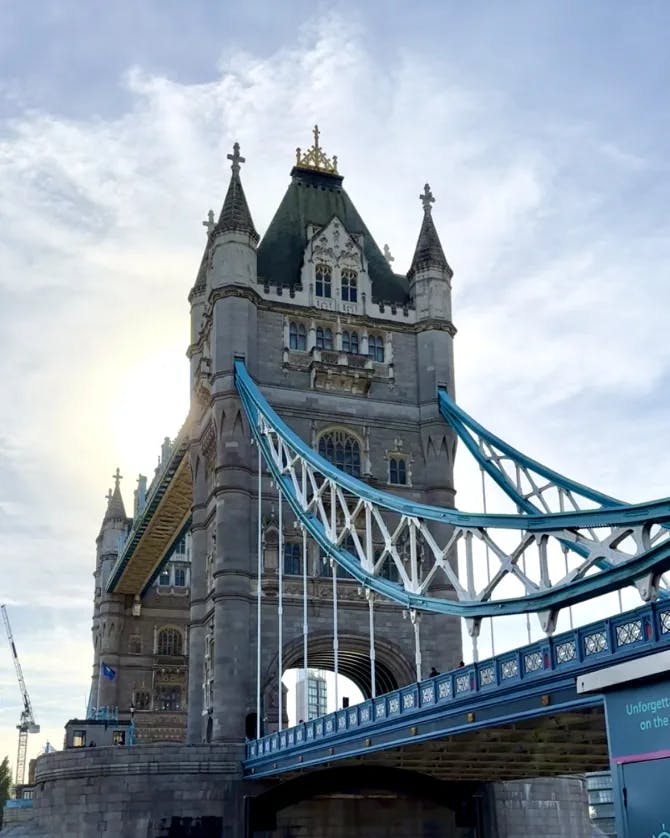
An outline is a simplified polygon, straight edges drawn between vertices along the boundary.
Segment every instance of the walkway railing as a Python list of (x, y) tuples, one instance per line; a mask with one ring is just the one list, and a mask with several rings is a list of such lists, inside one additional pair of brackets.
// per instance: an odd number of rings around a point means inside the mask
[(468, 665), (347, 708), (247, 743), (245, 768), (249, 772), (283, 754), (297, 753), (317, 743), (338, 741), (355, 731), (372, 735), (377, 727), (401, 719), (408, 724), (427, 712), (445, 711), (457, 704), (473, 709), (482, 698), (488, 700), (522, 684), (529, 686), (548, 679), (570, 677), (624, 660), (645, 655), (670, 645), (670, 602), (653, 604), (561, 634), (475, 664)]

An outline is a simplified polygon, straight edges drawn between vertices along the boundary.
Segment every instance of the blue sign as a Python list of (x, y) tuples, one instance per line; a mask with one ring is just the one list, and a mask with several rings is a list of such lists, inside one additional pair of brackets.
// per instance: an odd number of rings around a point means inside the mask
[[(649, 684), (626, 688), (606, 695), (607, 724), (611, 759), (616, 762), (627, 762), (629, 757), (636, 756), (638, 760), (670, 757), (670, 685), (667, 681), (657, 684)], [(667, 822), (670, 828), (670, 812)]]
[(670, 680), (666, 679), (662, 681), (646, 682), (641, 681), (632, 686), (609, 690), (604, 694), (618, 833), (623, 838), (670, 838), (670, 799), (668, 792), (670, 781)]

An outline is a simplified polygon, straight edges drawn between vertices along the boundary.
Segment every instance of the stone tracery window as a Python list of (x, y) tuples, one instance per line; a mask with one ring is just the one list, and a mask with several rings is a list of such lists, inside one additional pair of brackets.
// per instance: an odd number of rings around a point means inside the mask
[(289, 326), (289, 348), (293, 350), (305, 351), (307, 342), (306, 328), (304, 324), (292, 321)]
[(378, 335), (370, 335), (368, 341), (368, 352), (369, 356), (372, 360), (380, 363), (384, 363), (385, 357), (384, 339)]
[(357, 302), (357, 274), (355, 271), (348, 269), (343, 269), (341, 272), (341, 300), (347, 302)]
[(317, 297), (331, 298), (332, 274), (331, 268), (327, 265), (321, 264), (317, 264), (315, 268), (315, 292)]
[(324, 350), (333, 350), (333, 336), (331, 328), (324, 328), (319, 326), (316, 330), (316, 348)]
[(339, 469), (352, 476), (361, 477), (361, 451), (359, 441), (354, 437), (341, 430), (333, 430), (322, 434), (318, 442), (318, 452)]
[(407, 485), (407, 465), (406, 458), (401, 455), (394, 455), (389, 458), (389, 483), (396, 485)]
[(157, 685), (154, 691), (154, 709), (160, 711), (177, 711), (181, 709), (181, 688), (177, 686)]
[(183, 654), (183, 638), (181, 632), (174, 628), (165, 628), (158, 631), (157, 644), (157, 654), (168, 656), (179, 656)]
[(345, 330), (342, 334), (342, 351), (346, 353), (355, 354), (359, 354), (359, 336), (357, 332)]
[(302, 549), (301, 544), (294, 542), (284, 542), (284, 573), (288, 575), (300, 575), (302, 571)]

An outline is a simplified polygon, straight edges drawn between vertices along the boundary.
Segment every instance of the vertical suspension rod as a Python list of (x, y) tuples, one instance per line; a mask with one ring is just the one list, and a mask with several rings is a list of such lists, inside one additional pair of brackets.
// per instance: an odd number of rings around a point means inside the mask
[(278, 660), (278, 709), (279, 715), (278, 726), (278, 730), (281, 731), (283, 726), (283, 688), (282, 684), (283, 672), (283, 575), (284, 553), (283, 518), (283, 498), (281, 490), (281, 485), (278, 481), (278, 526), (279, 530), (278, 541)]
[[(302, 529), (302, 550), (303, 572), (303, 674), (304, 680), (303, 719), (306, 723), (309, 720), (308, 685), (308, 610), (307, 587), (307, 534), (304, 526)], [(305, 474), (303, 470), (303, 487)]]
[[(335, 680), (335, 710), (339, 709), (339, 650), (338, 627), (337, 575), (337, 563), (331, 558), (333, 605), (333, 653)], [(331, 481), (330, 487), (331, 539), (334, 543), (336, 540), (336, 495), (334, 483)]]
[[(480, 466), (482, 493), (483, 510), (484, 514), (487, 514), (487, 503), (485, 483), (485, 473), (483, 467)], [(490, 554), (488, 542), (485, 545), (485, 551), (487, 574), (487, 582), (489, 585), (491, 581), (490, 558)], [(489, 617), (491, 647), (491, 655), (495, 657), (494, 625), (493, 622), (493, 617)]]
[[(568, 548), (562, 544), (561, 547), (563, 553), (566, 578), (568, 575), (569, 570), (568, 553)], [(564, 492), (560, 489), (558, 490), (559, 498), (559, 508), (561, 512), (565, 512)], [(573, 613), (572, 606), (569, 606), (568, 609), (570, 629), (574, 629), (573, 620)]]
[(369, 650), (371, 681), (371, 696), (374, 700), (376, 696), (376, 679), (375, 646), (374, 623), (374, 594), (372, 590), (367, 589), (367, 593), (369, 608), (369, 630), (370, 646)]
[(258, 456), (257, 514), (258, 518), (257, 523), (257, 649), (256, 672), (257, 685), (256, 706), (256, 738), (260, 740), (261, 734), (261, 647), (262, 633), (261, 620), (262, 598), (261, 594), (262, 590), (262, 459), (260, 443), (257, 442)]
[[(517, 492), (521, 495), (522, 494), (521, 477), (519, 465), (515, 462), (515, 471)], [(532, 641), (530, 615), (527, 611), (525, 616), (528, 644), (530, 645)], [(524, 549), (522, 553), (522, 567), (524, 576), (527, 576), (526, 554)], [(520, 508), (518, 511), (521, 512)]]

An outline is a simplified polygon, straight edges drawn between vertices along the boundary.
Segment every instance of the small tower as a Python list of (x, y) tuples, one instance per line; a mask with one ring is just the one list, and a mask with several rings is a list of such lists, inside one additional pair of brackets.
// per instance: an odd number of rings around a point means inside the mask
[(226, 285), (256, 285), (256, 249), (259, 237), (252, 220), (240, 178), (240, 165), (246, 161), (240, 154), (239, 142), (233, 145), (233, 153), (226, 156), (231, 162), (232, 174), (228, 189), (218, 221), (210, 233), (211, 243), (210, 265), (207, 274), (209, 288), (213, 289)]
[(123, 596), (107, 593), (106, 588), (110, 574), (119, 554), (120, 545), (124, 542), (128, 532), (129, 523), (120, 489), (120, 483), (122, 476), (118, 468), (113, 476), (115, 481), (114, 490), (109, 490), (107, 497), (107, 506), (99, 534), (96, 540), (96, 560), (94, 610), (92, 630), (93, 634), (94, 656), (91, 692), (89, 700), (89, 711), (96, 706), (112, 706), (116, 704), (116, 681), (100, 678), (100, 669), (103, 662), (113, 669), (118, 665), (119, 645), (123, 624)]
[(454, 506), (453, 469), (456, 445), (455, 433), (440, 419), (435, 394), (438, 386), (443, 385), (454, 394), (453, 338), (456, 332), (451, 320), (451, 282), (453, 272), (446, 259), (432, 216), (432, 204), (436, 201), (427, 182), (420, 197), (423, 207), (423, 218), (413, 258), (408, 274), (410, 297), (415, 305), (417, 326), (417, 365), (419, 380), (419, 399), (426, 407), (421, 420), (421, 438), (428, 486), (426, 502), (444, 506)]
[(451, 320), (451, 281), (453, 274), (444, 254), (432, 216), (432, 204), (435, 200), (427, 182), (423, 192), (419, 197), (423, 205), (424, 214), (418, 239), (411, 265), (407, 275), (410, 282), (409, 291), (416, 308), (418, 320), (430, 317)]

